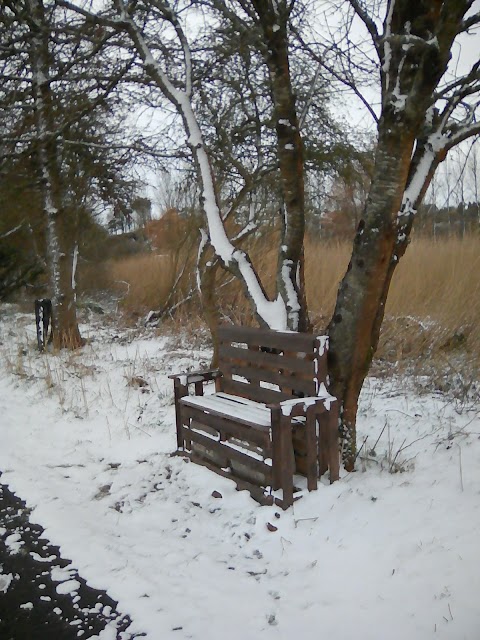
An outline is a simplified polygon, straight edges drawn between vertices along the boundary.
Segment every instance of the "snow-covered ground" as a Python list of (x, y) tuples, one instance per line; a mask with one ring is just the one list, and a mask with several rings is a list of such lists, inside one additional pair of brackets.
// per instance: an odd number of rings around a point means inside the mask
[(423, 393), (406, 379), (368, 379), (360, 402), (359, 443), (368, 438), (360, 454), (358, 470), (333, 485), (320, 484), (318, 492), (307, 493), (287, 512), (257, 505), (246, 492), (236, 492), (233, 483), (179, 457), (170, 457), (175, 448), (173, 393), (169, 373), (208, 366), (210, 350), (190, 347), (188, 338), (121, 329), (97, 315), (81, 327), (89, 342), (80, 352), (41, 356), (35, 349), (33, 314), (21, 315), (5, 304), (0, 309), (0, 466), (3, 480), (33, 508), (32, 519), (46, 528), (46, 534), (94, 588), (105, 589), (133, 619), (132, 631), (144, 631), (150, 640), (178, 639), (317, 639), (323, 637), (364, 640), (476, 640), (480, 635), (480, 407), (471, 401), (461, 406), (443, 396)]

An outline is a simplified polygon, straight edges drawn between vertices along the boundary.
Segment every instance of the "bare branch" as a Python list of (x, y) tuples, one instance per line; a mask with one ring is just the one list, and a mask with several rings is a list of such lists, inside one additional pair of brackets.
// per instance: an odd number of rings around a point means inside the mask
[(480, 23), (480, 12), (478, 12), (468, 18), (467, 18), (461, 23), (461, 27), (459, 31), (459, 33), (468, 31), (470, 28), (478, 26)]
[[(296, 28), (292, 27), (292, 29), (302, 46), (320, 66), (327, 70), (335, 79), (354, 92), (354, 93), (366, 108), (376, 123), (378, 123), (378, 117), (369, 102), (358, 88), (356, 82), (352, 79), (334, 70), (332, 66), (328, 65), (323, 57), (318, 55), (308, 43), (304, 39)], [(299, 119), (301, 125), (305, 118), (308, 107), (308, 100)]]
[(379, 36), (377, 28), (373, 20), (369, 15), (367, 11), (362, 5), (361, 0), (348, 0), (355, 13), (360, 19), (364, 24), (368, 31), (370, 35), (377, 52), (379, 51)]

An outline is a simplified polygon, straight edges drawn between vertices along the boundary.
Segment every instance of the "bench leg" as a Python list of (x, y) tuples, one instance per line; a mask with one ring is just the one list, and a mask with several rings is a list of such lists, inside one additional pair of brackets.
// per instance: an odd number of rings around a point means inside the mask
[(329, 447), (328, 433), (329, 427), (328, 420), (329, 422), (329, 412), (325, 412), (318, 416), (318, 426), (319, 430), (318, 441), (318, 471), (319, 477), (323, 476), (329, 468), (329, 459), (328, 455)]
[(305, 435), (307, 470), (307, 487), (309, 491), (316, 490), (317, 488), (317, 449), (316, 426), (316, 414), (312, 411), (307, 411)]
[(321, 414), (318, 419), (319, 423), (318, 454), (319, 478), (328, 470), (330, 471), (330, 483), (339, 479), (340, 458), (338, 436), (339, 402), (336, 400), (330, 404), (330, 409)]
[(184, 449), (184, 442), (183, 435), (182, 431), (183, 421), (180, 403), (180, 399), (188, 394), (188, 389), (186, 385), (182, 385), (178, 379), (175, 379), (174, 384), (174, 395), (176, 418), (177, 446), (178, 449), (180, 450)]
[(281, 453), (281, 487), (283, 491), (283, 508), (285, 509), (293, 504), (293, 486), (294, 460), (292, 434), (292, 427), (290, 418), (282, 416), (280, 427)]
[(280, 411), (272, 409), (271, 414), (271, 428), (272, 450), (272, 477), (273, 475), (272, 486), (273, 490), (278, 490), (281, 485), (281, 469), (279, 463), (281, 459), (281, 448), (280, 431), (281, 415)]
[(331, 404), (330, 409), (327, 413), (328, 417), (327, 427), (328, 439), (328, 456), (330, 472), (330, 481), (331, 483), (339, 479), (340, 459), (338, 430), (339, 422), (339, 402), (337, 400)]
[(272, 456), (273, 490), (282, 489), (283, 493), (282, 508), (286, 509), (293, 504), (293, 486), (294, 460), (292, 436), (292, 427), (290, 417), (284, 416), (279, 409), (272, 409), (271, 413), (272, 427)]

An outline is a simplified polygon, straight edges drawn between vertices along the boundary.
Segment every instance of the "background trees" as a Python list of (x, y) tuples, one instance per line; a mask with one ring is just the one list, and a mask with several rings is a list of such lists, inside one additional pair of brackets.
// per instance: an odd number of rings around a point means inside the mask
[[(171, 4), (163, 0), (112, 0), (99, 9), (87, 2), (28, 0), (37, 22), (18, 13), (19, 3), (7, 3), (6, 18), (16, 23), (16, 37), (4, 42), (16, 72), (5, 66), (4, 79), (13, 89), (5, 105), (11, 127), (28, 104), (31, 119), (20, 117), (25, 135), (15, 138), (15, 153), (35, 149), (46, 221), (61, 239), (61, 220), (74, 219), (64, 214), (77, 196), (71, 185), (74, 176), (84, 175), (82, 196), (87, 204), (97, 188), (124, 220), (133, 214), (132, 203), (116, 202), (118, 170), (103, 170), (94, 150), (117, 149), (100, 114), (112, 114), (111, 96), (120, 79), (124, 81), (122, 96), (131, 111), (143, 107), (151, 114), (143, 139), (158, 121), (165, 121), (163, 138), (155, 138), (157, 158), (170, 156), (196, 175), (198, 202), (204, 216), (198, 230), (197, 277), (205, 311), (213, 336), (218, 318), (216, 283), (220, 267), (239, 279), (260, 323), (276, 328), (305, 329), (310, 325), (303, 278), (305, 225), (324, 226), (316, 210), (322, 200), (304, 185), (340, 191), (342, 208), (356, 230), (349, 267), (340, 285), (334, 313), (328, 325), (333, 392), (341, 399), (345, 465), (351, 470), (356, 456), (355, 427), (358, 397), (376, 349), (392, 276), (407, 247), (414, 219), (436, 170), (451, 149), (480, 132), (477, 110), (480, 82), (478, 57), (467, 68), (450, 62), (455, 43), (480, 25), (471, 0), (452, 0), (414, 5), (404, 0), (383, 3), (350, 1), (333, 6), (298, 0), (206, 0)], [(328, 85), (348, 87), (375, 122), (376, 132), (372, 147), (351, 152), (337, 125), (328, 125)], [(278, 246), (275, 289), (269, 292), (247, 249), (248, 240), (262, 228), (275, 229)], [(51, 252), (52, 284), (58, 283), (63, 262), (72, 264), (72, 246)], [(75, 108), (70, 119), (56, 105), (66, 104), (66, 95)], [(43, 47), (44, 56), (29, 56), (32, 44)], [(60, 287), (66, 290), (73, 270), (69, 267)], [(54, 39), (44, 34), (52, 32), (52, 16), (57, 16)], [(319, 8), (325, 7), (326, 22), (322, 29)], [(16, 51), (17, 42), (29, 43)], [(113, 113), (123, 113), (118, 103)], [(61, 309), (63, 292), (57, 296)]]
[[(83, 230), (92, 227), (88, 223), (98, 200), (113, 200), (111, 176), (115, 165), (117, 172), (125, 162), (120, 149), (113, 158), (109, 147), (115, 135), (115, 123), (112, 117), (112, 92), (123, 71), (116, 66), (105, 75), (98, 53), (104, 54), (105, 41), (101, 37), (64, 20), (64, 13), (53, 0), (23, 0), (19, 2), (3, 2), (0, 9), (2, 65), (0, 76), (3, 86), (1, 106), (3, 116), (0, 161), (1, 191), (4, 207), (2, 222), (3, 235), (22, 244), (15, 250), (28, 256), (27, 263), (34, 257), (34, 267), (27, 273), (31, 275), (42, 270), (48, 274), (47, 296), (53, 299), (54, 340), (58, 346), (76, 347), (81, 344), (76, 315), (76, 269)], [(14, 235), (10, 232), (9, 227), (19, 226)]]

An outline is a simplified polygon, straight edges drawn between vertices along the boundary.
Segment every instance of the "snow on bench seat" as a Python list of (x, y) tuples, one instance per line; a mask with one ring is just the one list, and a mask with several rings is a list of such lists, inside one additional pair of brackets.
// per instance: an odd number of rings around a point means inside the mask
[(189, 396), (181, 399), (181, 403), (184, 405), (203, 409), (206, 413), (212, 413), (216, 415), (228, 415), (236, 420), (254, 428), (259, 427), (271, 427), (271, 413), (269, 408), (265, 404), (255, 402), (244, 398), (221, 392), (216, 394), (201, 396)]

